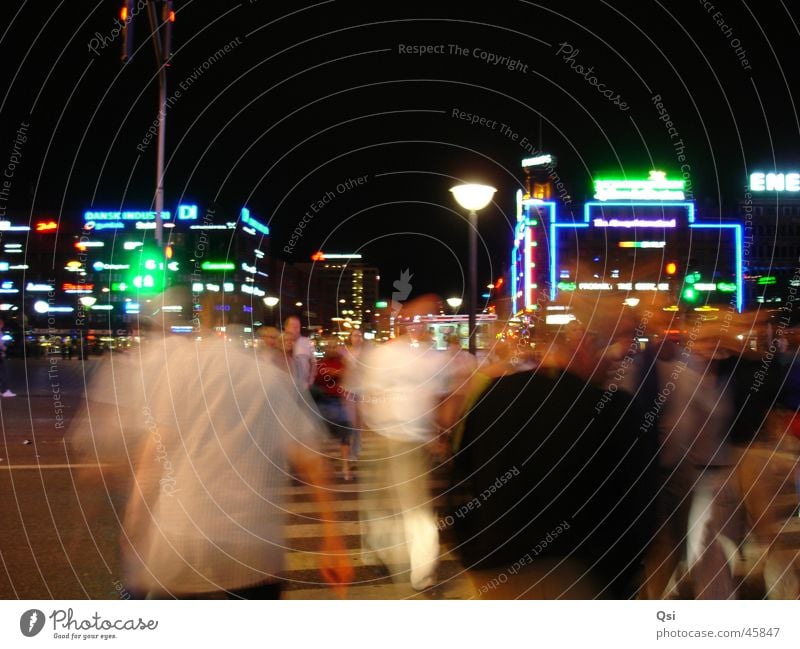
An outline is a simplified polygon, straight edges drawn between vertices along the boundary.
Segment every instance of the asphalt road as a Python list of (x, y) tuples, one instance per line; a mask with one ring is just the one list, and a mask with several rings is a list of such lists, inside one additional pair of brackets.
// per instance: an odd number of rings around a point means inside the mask
[(69, 430), (89, 424), (81, 409), (84, 382), (98, 361), (59, 360), (34, 359), (25, 363), (20, 359), (7, 360), (9, 382), (17, 397), (0, 399), (0, 425), (3, 429), (0, 450), (0, 558), (0, 598), (62, 599), (107, 598), (118, 596), (119, 579), (117, 509), (125, 492), (123, 484), (110, 475), (104, 475), (96, 468), (82, 468), (79, 458), (71, 456), (64, 438)]

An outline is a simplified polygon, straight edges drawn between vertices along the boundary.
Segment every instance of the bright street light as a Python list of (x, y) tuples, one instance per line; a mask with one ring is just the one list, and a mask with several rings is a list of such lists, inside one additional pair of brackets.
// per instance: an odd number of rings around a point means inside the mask
[(488, 185), (474, 184), (463, 184), (450, 189), (459, 205), (468, 210), (470, 222), (469, 237), (469, 274), (468, 309), (469, 353), (476, 355), (476, 320), (477, 298), (477, 232), (478, 228), (477, 211), (487, 206), (491, 201), (497, 189)]
[(263, 299), (263, 300), (266, 305), (267, 306), (271, 308), (277, 305), (279, 301), (279, 298), (272, 296), (268, 296), (264, 298)]
[(482, 209), (490, 203), (497, 189), (491, 186), (479, 184), (465, 184), (453, 187), (450, 190), (454, 195), (457, 202), (464, 208), (471, 211), (477, 211)]
[(451, 297), (446, 299), (447, 304), (453, 309), (457, 309), (461, 306), (463, 302), (462, 298), (455, 297)]

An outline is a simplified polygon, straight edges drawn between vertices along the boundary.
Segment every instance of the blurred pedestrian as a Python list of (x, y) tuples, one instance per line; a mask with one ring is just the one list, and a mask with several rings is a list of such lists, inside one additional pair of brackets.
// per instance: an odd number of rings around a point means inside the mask
[(346, 392), (343, 386), (343, 378), (345, 370), (341, 347), (336, 339), (330, 339), (325, 346), (325, 355), (322, 361), (318, 363), (316, 379), (312, 388), (312, 395), (322, 417), (323, 422), (340, 445), (342, 476), (345, 481), (352, 481), (352, 474), (350, 470), (350, 446), (352, 434), (352, 428), (345, 405), (346, 401)]
[(469, 411), (461, 445), (454, 457), (453, 483), (448, 491), (457, 494), (440, 520), (440, 525), (453, 527), (457, 550), (478, 597), (492, 599), (548, 599), (633, 598), (639, 585), (640, 562), (653, 532), (651, 507), (647, 506), (654, 494), (651, 465), (654, 452), (653, 440), (639, 431), (640, 416), (627, 394), (619, 391), (606, 399), (603, 390), (572, 371), (552, 366), (544, 373), (538, 370), (503, 375), (491, 382)]
[(123, 565), (127, 591), (151, 598), (278, 598), (285, 555), (283, 493), (288, 482), (288, 465), (292, 465), (312, 488), (322, 523), (321, 571), (326, 580), (341, 590), (353, 574), (335, 524), (328, 493), (324, 458), (313, 450), (319, 444), (320, 426), (310, 415), (285, 374), (255, 351), (236, 344), (237, 324), (226, 323), (226, 336), (214, 333), (214, 318), (226, 314), (214, 309), (215, 294), (205, 294), (197, 318), (199, 336), (192, 340), (168, 335), (157, 343), (162, 363), (141, 365), (145, 399), (137, 414), (147, 428), (147, 438), (135, 468), (135, 477), (125, 514), (123, 538)]
[(370, 478), (364, 508), (363, 532), (364, 560), (369, 563), (379, 561), (388, 567), (409, 566), (411, 587), (419, 591), (435, 585), (439, 551), (438, 531), (429, 487), (431, 466), (430, 448), (440, 430), (449, 428), (453, 414), (445, 399), (449, 388), (445, 356), (434, 348), (427, 326), (419, 320), (421, 315), (438, 312), (438, 297), (424, 296), (405, 304), (399, 316), (407, 330), (400, 336), (371, 350), (363, 361), (363, 381), (364, 399), (361, 403), (365, 428), (377, 436), (377, 460), (370, 462)]
[(284, 323), (284, 334), (291, 345), (295, 380), (300, 388), (308, 390), (314, 382), (316, 375), (316, 358), (314, 345), (310, 338), (301, 335), (301, 323), (298, 316), (289, 316)]

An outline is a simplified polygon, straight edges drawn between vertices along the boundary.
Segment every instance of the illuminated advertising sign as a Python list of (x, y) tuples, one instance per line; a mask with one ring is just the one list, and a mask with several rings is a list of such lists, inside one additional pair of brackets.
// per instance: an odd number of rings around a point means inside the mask
[(666, 228), (672, 228), (676, 227), (676, 219), (610, 219), (596, 218), (593, 222), (594, 227), (619, 227), (624, 228), (643, 227)]
[(29, 231), (31, 228), (28, 226), (14, 226), (8, 221), (0, 221), (0, 231)]
[(26, 286), (25, 290), (29, 292), (50, 292), (54, 290), (54, 286), (52, 285), (40, 283), (35, 283), (29, 282)]
[(91, 293), (94, 288), (94, 284), (72, 283), (62, 283), (62, 290), (66, 293)]
[(552, 156), (549, 154), (544, 154), (529, 158), (523, 159), (521, 165), (524, 168), (535, 166), (551, 165), (554, 162)]
[(666, 242), (664, 241), (618, 241), (618, 247), (623, 248), (665, 248)]
[(750, 190), (758, 192), (765, 191), (796, 192), (800, 192), (800, 173), (796, 172), (782, 173), (773, 173), (755, 172), (750, 175)]
[(684, 201), (684, 180), (667, 180), (665, 172), (651, 171), (647, 180), (607, 179), (598, 179), (594, 181), (595, 191), (595, 198), (600, 201), (615, 200), (663, 201)]
[[(269, 235), (270, 232), (269, 227), (252, 218), (250, 215), (249, 209), (243, 207), (240, 214), (242, 222), (254, 230), (264, 235)], [(256, 233), (252, 232), (250, 233), (254, 234)]]
[[(117, 222), (134, 221), (156, 221), (156, 211), (127, 210), (125, 211), (88, 211), (84, 212), (84, 221), (88, 222), (109, 221)], [(178, 205), (178, 218), (184, 220), (197, 220), (198, 209), (196, 205)], [(161, 213), (163, 222), (171, 220), (171, 212), (164, 210)]]
[(121, 229), (125, 229), (125, 224), (120, 221), (111, 221), (103, 222), (87, 221), (84, 225), (84, 230), (92, 230)]
[[(86, 211), (84, 214), (84, 221), (148, 221), (156, 219), (156, 211)], [(169, 220), (171, 216), (169, 211), (162, 211), (162, 220)]]
[(57, 230), (58, 226), (57, 222), (51, 220), (49, 221), (41, 221), (36, 223), (35, 228), (35, 232), (54, 232)]
[(206, 261), (201, 264), (201, 270), (220, 271), (231, 271), (235, 270), (235, 263), (231, 262), (216, 262)]
[(178, 210), (178, 220), (197, 220), (198, 216), (198, 209), (197, 205), (179, 205)]

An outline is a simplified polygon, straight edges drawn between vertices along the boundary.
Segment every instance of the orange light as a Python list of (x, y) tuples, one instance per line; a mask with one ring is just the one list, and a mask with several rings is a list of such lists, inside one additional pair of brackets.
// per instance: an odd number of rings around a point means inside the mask
[(665, 269), (667, 275), (674, 275), (677, 271), (677, 266), (675, 262), (668, 262)]
[(165, 257), (170, 260), (173, 256), (173, 251), (172, 246), (167, 246), (165, 249)]
[(128, 17), (128, 11), (127, 4), (121, 8), (120, 13), (120, 19), (123, 21), (127, 21)]
[(170, 11), (169, 14), (169, 21), (171, 22), (175, 22), (175, 13), (174, 11)]
[(498, 289), (503, 285), (504, 281), (504, 280), (501, 276), (495, 283), (495, 289)]
[(45, 222), (44, 221), (36, 223), (36, 232), (44, 232), (53, 231), (57, 230), (58, 224), (54, 221), (49, 221)]
[(321, 251), (317, 251), (319, 252), (314, 253), (311, 258), (312, 261), (324, 261), (325, 259), (324, 253)]

